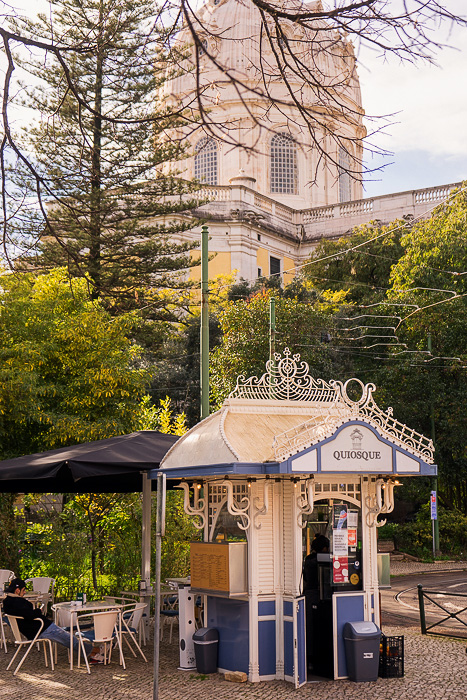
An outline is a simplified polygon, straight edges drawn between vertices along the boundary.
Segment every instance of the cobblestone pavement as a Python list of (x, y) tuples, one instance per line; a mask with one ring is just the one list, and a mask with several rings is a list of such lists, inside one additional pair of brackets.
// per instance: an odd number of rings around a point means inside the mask
[[(416, 628), (389, 627), (384, 625), (385, 635), (405, 635), (405, 677), (395, 679), (380, 679), (372, 683), (355, 683), (348, 681), (324, 681), (317, 683), (309, 683), (296, 691), (289, 683), (278, 681), (239, 684), (227, 682), (221, 674), (213, 674), (204, 678), (195, 672), (178, 671), (178, 644), (162, 642), (161, 649), (159, 700), (270, 700), (300, 700), (304, 698), (323, 700), (467, 700), (467, 661), (465, 642), (453, 638), (422, 636)], [(93, 666), (89, 676), (85, 669), (69, 671), (66, 650), (59, 647), (57, 666), (53, 672), (45, 668), (42, 653), (33, 651), (16, 677), (6, 669), (13, 652), (11, 643), (7, 655), (0, 649), (0, 700), (153, 700), (152, 649), (147, 647), (148, 665), (139, 657), (135, 659), (126, 653), (127, 669), (123, 670), (115, 660), (109, 667)], [(391, 574), (398, 575), (443, 570), (467, 569), (467, 562), (443, 562), (432, 564), (417, 562), (391, 561)]]
[[(441, 637), (422, 637), (415, 629), (385, 628), (386, 635), (405, 634), (405, 677), (396, 679), (380, 679), (372, 683), (355, 683), (348, 681), (326, 681), (308, 684), (296, 691), (290, 684), (280, 681), (264, 682), (259, 684), (226, 682), (221, 674), (213, 674), (204, 679), (195, 672), (177, 671), (178, 645), (162, 643), (159, 700), (276, 700), (299, 700), (303, 698), (333, 700), (466, 700), (466, 661), (465, 644), (458, 640)], [(84, 669), (69, 671), (65, 649), (59, 649), (58, 663), (54, 672), (45, 669), (42, 653), (33, 651), (16, 677), (6, 668), (12, 653), (10, 644), (8, 656), (0, 649), (0, 698), (6, 700), (152, 700), (152, 663), (145, 664), (141, 659), (127, 658), (127, 669), (123, 670), (115, 660), (109, 667), (93, 666), (89, 676)], [(149, 659), (152, 651), (147, 647)]]

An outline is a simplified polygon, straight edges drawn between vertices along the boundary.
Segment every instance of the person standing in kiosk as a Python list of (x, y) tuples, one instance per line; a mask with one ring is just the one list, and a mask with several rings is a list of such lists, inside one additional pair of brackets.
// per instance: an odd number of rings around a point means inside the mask
[(320, 600), (319, 583), (319, 571), (317, 558), (318, 554), (329, 552), (330, 543), (328, 538), (321, 534), (316, 534), (311, 544), (311, 551), (305, 558), (303, 566), (303, 595), (305, 596), (306, 616), (306, 633), (307, 665), (308, 671), (319, 670), (314, 668), (316, 658), (314, 646), (314, 637), (313, 630), (316, 625), (316, 614)]

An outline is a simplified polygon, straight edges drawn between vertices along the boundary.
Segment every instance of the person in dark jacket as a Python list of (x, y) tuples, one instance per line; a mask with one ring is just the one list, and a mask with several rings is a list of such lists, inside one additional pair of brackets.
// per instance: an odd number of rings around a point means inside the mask
[[(7, 594), (3, 603), (3, 609), (5, 614), (24, 618), (18, 620), (18, 627), (20, 631), (27, 639), (32, 640), (36, 635), (40, 627), (40, 621), (43, 620), (43, 628), (38, 638), (49, 639), (70, 649), (70, 636), (69, 632), (58, 626), (51, 620), (41, 613), (40, 609), (34, 607), (32, 603), (24, 597), (26, 590), (26, 585), (25, 581), (19, 578), (15, 578), (10, 583), (7, 590)], [(98, 657), (99, 653), (99, 648), (93, 648), (89, 642), (85, 642), (88, 646), (87, 652), (91, 661), (95, 660), (100, 661)], [(78, 639), (73, 637), (73, 648), (76, 653), (79, 647)]]
[(316, 534), (312, 542), (310, 554), (305, 557), (303, 568), (303, 593), (305, 597), (306, 623), (306, 635), (307, 665), (308, 671), (316, 670), (315, 666), (320, 666), (317, 663), (317, 655), (319, 647), (317, 640), (318, 617), (320, 601), (319, 586), (319, 572), (317, 554), (329, 552), (329, 547), (330, 543), (328, 538), (321, 534)]
[(311, 544), (311, 553), (305, 557), (303, 568), (303, 592), (310, 591), (318, 591), (319, 586), (317, 554), (329, 552), (329, 539), (321, 534), (316, 534)]

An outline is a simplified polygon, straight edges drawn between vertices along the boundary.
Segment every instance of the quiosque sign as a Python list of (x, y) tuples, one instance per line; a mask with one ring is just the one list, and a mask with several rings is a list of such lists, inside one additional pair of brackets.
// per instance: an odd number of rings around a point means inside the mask
[(343, 428), (334, 438), (323, 445), (321, 449), (321, 471), (376, 472), (392, 471), (392, 448), (381, 440), (374, 432), (365, 426), (352, 424)]

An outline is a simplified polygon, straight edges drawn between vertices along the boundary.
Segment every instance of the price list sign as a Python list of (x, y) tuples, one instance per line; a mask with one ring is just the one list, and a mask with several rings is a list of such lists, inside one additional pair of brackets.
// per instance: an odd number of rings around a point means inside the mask
[(214, 591), (229, 591), (229, 547), (221, 544), (203, 543), (192, 543), (191, 548), (191, 587), (197, 589), (202, 589)]

